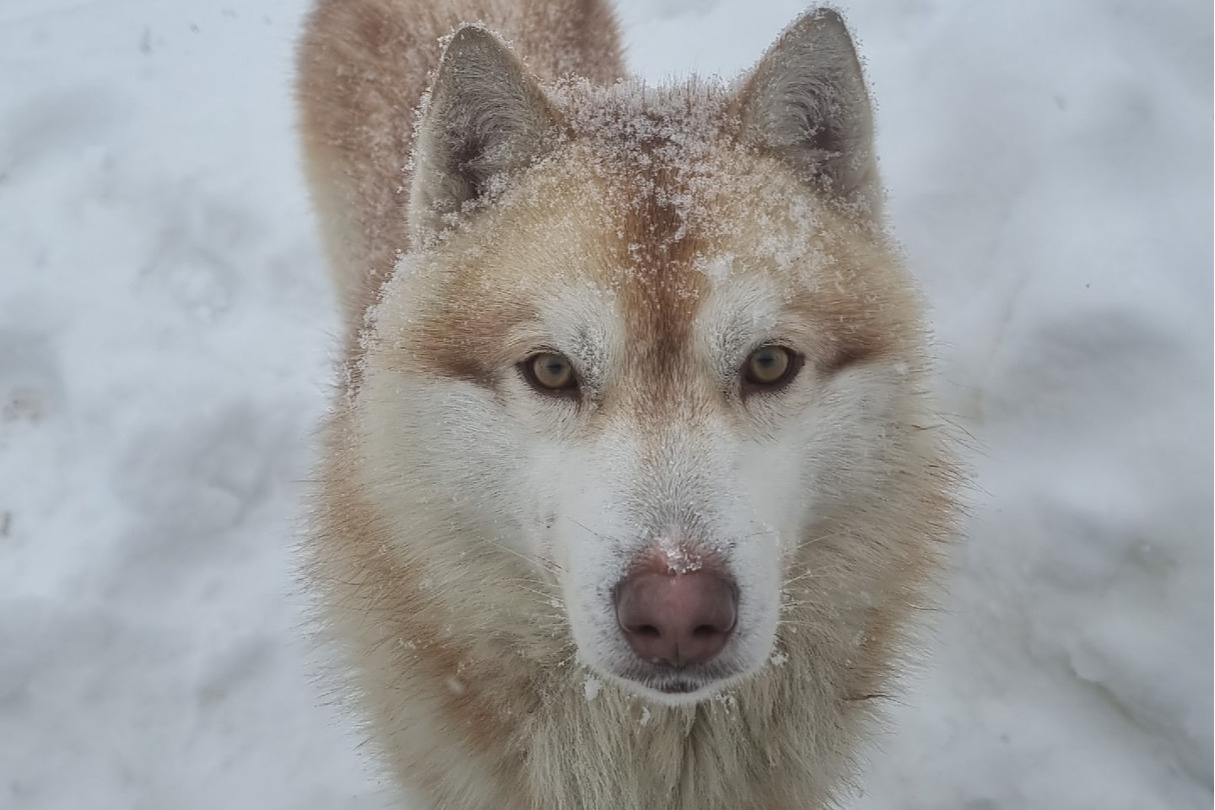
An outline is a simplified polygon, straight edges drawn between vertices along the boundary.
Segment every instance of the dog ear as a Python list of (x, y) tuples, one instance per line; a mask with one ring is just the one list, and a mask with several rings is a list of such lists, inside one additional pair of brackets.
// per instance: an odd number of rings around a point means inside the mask
[(557, 129), (555, 113), (534, 79), (525, 73), (523, 66), (498, 37), (480, 26), (465, 26), (458, 29), (447, 46), (422, 113), (416, 141), (409, 218), (415, 240), (424, 240), (445, 229), (459, 211), (500, 187), (506, 174), (533, 163)]
[(879, 218), (882, 193), (874, 154), (872, 110), (860, 63), (846, 27), (838, 13), (829, 9), (816, 9), (805, 14), (787, 29), (763, 57), (742, 88), (740, 95), (743, 139), (783, 158), (803, 173), (824, 185), (829, 195), (868, 209), (874, 218)]

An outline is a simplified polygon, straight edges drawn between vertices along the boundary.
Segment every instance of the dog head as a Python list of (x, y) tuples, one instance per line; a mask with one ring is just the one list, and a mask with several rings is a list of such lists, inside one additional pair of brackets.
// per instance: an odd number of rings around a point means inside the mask
[(449, 583), (479, 634), (503, 631), (545, 650), (550, 639), (571, 639), (581, 663), (635, 692), (667, 703), (694, 702), (763, 668), (791, 632), (842, 660), (862, 640), (865, 614), (889, 595), (908, 558), (888, 537), (909, 510), (906, 484), (924, 380), (917, 294), (883, 235), (868, 96), (848, 34), (834, 12), (813, 12), (790, 27), (737, 90), (697, 85), (664, 90), (571, 83), (542, 89), (493, 35), (474, 26), (460, 29), (449, 44), (419, 126), (410, 212), (414, 241), (373, 312), (359, 403), (372, 495), (391, 518), (404, 552), (421, 567), (456, 570)]

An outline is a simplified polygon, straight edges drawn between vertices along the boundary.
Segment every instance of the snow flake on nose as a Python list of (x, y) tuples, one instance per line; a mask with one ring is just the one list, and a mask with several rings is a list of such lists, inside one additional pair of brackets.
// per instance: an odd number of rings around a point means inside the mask
[(693, 551), (684, 543), (676, 541), (669, 537), (664, 537), (659, 541), (657, 548), (661, 559), (671, 573), (684, 574), (700, 570), (704, 564), (702, 555)]

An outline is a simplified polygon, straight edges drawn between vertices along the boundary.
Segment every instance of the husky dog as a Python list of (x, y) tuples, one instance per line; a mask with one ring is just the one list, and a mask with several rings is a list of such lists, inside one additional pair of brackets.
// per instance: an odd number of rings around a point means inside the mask
[(599, 0), (320, 0), (308, 21), (300, 52), (298, 86), (305, 165), (348, 325), (341, 390), (326, 429), (307, 565), (379, 751), (421, 807), (449, 810), (808, 810), (832, 805), (847, 787), (880, 697), (892, 690), (915, 612), (928, 602), (955, 514), (953, 464), (929, 395), (930, 373), (920, 297), (884, 227), (869, 98), (850, 36), (835, 11), (813, 10), (795, 22), (734, 88), (703, 81), (657, 89), (626, 79), (613, 13)]

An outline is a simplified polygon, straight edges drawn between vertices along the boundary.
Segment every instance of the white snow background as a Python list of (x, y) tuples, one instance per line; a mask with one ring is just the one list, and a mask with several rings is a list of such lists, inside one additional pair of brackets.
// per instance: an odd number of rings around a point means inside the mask
[[(351, 721), (328, 704), (305, 634), (291, 551), (314, 423), (325, 405), (337, 320), (298, 166), (289, 83), (303, 0), (0, 0), (0, 807), (54, 810), (391, 807), (391, 795), (361, 756)], [(894, 730), (874, 751), (857, 809), (1196, 810), (1212, 803), (1212, 6), (1208, 0), (856, 0), (846, 4), (877, 99), (880, 146), (894, 225), (935, 306), (944, 404), (973, 438), (978, 489), (931, 659), (893, 710)], [(619, 4), (633, 69), (653, 80), (694, 70), (731, 76), (746, 68), (804, 7), (797, 1), (627, 0)]]

